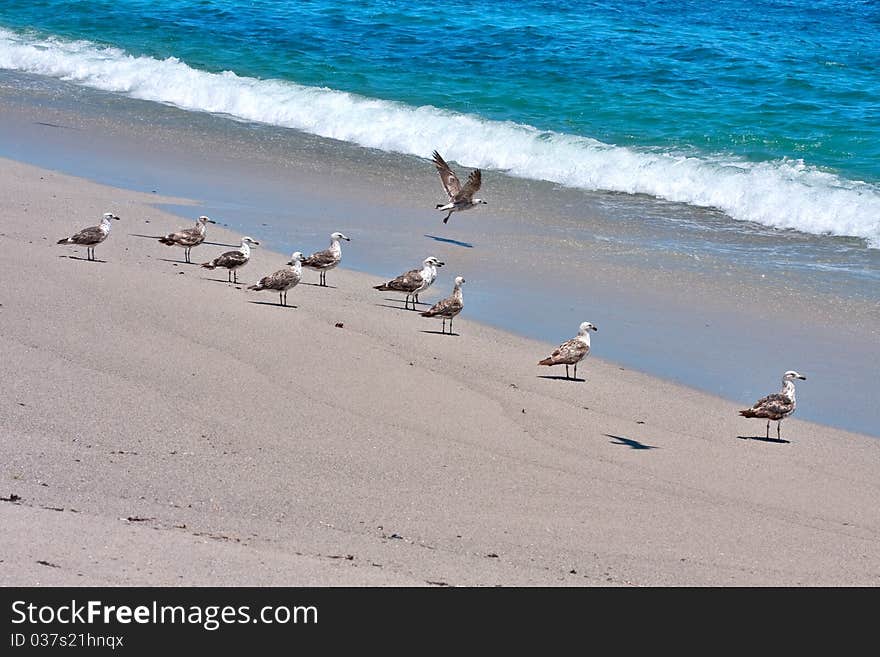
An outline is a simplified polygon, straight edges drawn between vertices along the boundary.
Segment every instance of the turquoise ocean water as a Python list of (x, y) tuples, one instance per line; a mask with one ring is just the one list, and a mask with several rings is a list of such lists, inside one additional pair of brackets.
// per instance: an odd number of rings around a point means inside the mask
[(852, 236), (870, 249), (880, 245), (880, 3), (853, 0), (763, 0), (582, 2), (521, 0), (501, 2), (277, 2), (266, 0), (1, 0), (0, 5), (0, 68), (51, 76), (134, 97), (291, 128), (385, 150), (426, 156), (436, 147), (450, 160), (577, 188), (639, 194), (722, 211), (730, 220), (821, 235)]

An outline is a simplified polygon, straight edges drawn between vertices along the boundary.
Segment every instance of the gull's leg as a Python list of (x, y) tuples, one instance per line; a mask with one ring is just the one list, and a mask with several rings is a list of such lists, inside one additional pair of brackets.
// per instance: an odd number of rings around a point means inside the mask
[(779, 421), (777, 421), (777, 434), (778, 440), (781, 440), (780, 430), (781, 424), (781, 420)]
[(570, 378), (569, 371), (569, 366), (570, 365), (566, 364), (566, 379), (568, 379)]
[(443, 220), (443, 222), (445, 225), (448, 221), (452, 213), (452, 210), (450, 210), (447, 215)]
[(768, 419), (766, 427), (766, 438), (769, 439), (769, 430), (770, 420)]
[(575, 363), (574, 366), (574, 379), (577, 380), (577, 363)]
[(453, 318), (450, 318), (450, 335), (453, 335)]

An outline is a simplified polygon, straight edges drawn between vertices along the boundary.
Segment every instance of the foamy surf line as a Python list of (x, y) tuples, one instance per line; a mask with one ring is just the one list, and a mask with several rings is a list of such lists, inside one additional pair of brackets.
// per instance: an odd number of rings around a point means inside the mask
[(279, 80), (265, 80), (240, 76), (230, 71), (212, 73), (195, 69), (175, 58), (159, 59), (132, 56), (117, 48), (100, 46), (89, 41), (71, 41), (20, 34), (0, 28), (0, 68), (44, 75), (135, 98), (170, 104), (186, 110), (222, 114), (241, 120), (280, 126), (382, 150), (424, 157), (436, 148), (449, 159), (473, 167), (501, 170), (512, 176), (544, 180), (579, 189), (642, 194), (702, 207), (718, 208), (734, 219), (821, 235), (863, 237), (872, 248), (880, 248), (880, 187), (846, 179), (796, 160), (755, 163), (735, 157), (693, 156), (610, 145), (591, 138), (543, 130), (511, 122), (499, 122), (427, 106), (417, 107)]

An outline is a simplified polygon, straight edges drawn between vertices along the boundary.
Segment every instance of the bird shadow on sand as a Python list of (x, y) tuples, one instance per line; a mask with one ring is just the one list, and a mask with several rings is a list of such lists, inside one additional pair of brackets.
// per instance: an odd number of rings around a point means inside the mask
[(473, 244), (449, 238), (445, 238), (428, 234), (423, 235), (428, 238), (439, 242), (446, 243), (467, 248), (474, 248)]
[(105, 263), (108, 261), (97, 259), (90, 259), (78, 256), (70, 255), (60, 255), (59, 258), (64, 258), (76, 260), (86, 262)]
[(283, 309), (294, 309), (299, 307), (291, 304), (284, 305), (274, 302), (263, 301), (249, 300), (248, 303), (259, 305), (263, 305)]
[[(619, 436), (608, 434), (603, 434), (607, 437), (612, 438), (611, 444), (627, 446), (636, 450), (643, 450), (656, 449), (659, 447), (645, 444), (635, 440)], [(612, 442), (617, 441), (619, 442)]]
[(228, 285), (233, 285), (241, 287), (245, 285), (245, 283), (239, 282), (235, 282), (224, 279), (214, 278), (201, 277), (200, 276), (201, 280), (216, 282), (224, 283)]
[(457, 333), (445, 333), (441, 331), (429, 330), (421, 330), (422, 333), (438, 335), (453, 336), (457, 337), (460, 335)]
[(576, 382), (586, 382), (586, 379), (582, 378), (567, 377), (563, 375), (538, 375), (537, 378), (552, 380), (558, 380)]
[(738, 439), (743, 440), (752, 440), (771, 443), (782, 444), (789, 444), (790, 440), (769, 437), (763, 436), (737, 436)]
[(129, 237), (130, 236), (147, 239), (156, 240), (160, 239), (161, 238), (165, 236), (163, 235), (149, 235), (141, 234), (129, 233)]
[(386, 304), (376, 303), (375, 306), (380, 307), (398, 310), (410, 312), (417, 312), (412, 309), (399, 306), (392, 305)]
[(157, 258), (156, 260), (167, 262), (175, 264), (187, 265), (196, 266), (200, 265), (200, 263), (192, 262), (187, 262), (183, 260), (179, 260), (164, 258)]
[(317, 287), (331, 289), (337, 289), (337, 286), (325, 285), (321, 285), (317, 283), (303, 282), (298, 283), (301, 285)]

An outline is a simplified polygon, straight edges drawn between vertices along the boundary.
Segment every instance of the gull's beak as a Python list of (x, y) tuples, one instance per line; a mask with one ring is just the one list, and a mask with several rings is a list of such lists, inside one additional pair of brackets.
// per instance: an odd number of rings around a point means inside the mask
[(441, 267), (445, 265), (445, 262), (438, 262), (437, 265), (439, 267)]
[(599, 329), (595, 326), (593, 326), (592, 329), (594, 332), (598, 332)]
[(260, 242), (258, 241), (253, 241), (252, 244), (256, 245), (260, 245)]
[(216, 224), (217, 222), (215, 220), (209, 219), (206, 221), (209, 223)]
[(798, 376), (797, 378), (802, 380), (806, 380), (806, 377), (801, 375), (802, 376)]
[(352, 240), (348, 237), (344, 236), (343, 239), (347, 241), (351, 241)]
[(115, 215), (113, 215), (113, 219), (118, 220), (120, 220), (120, 217)]

